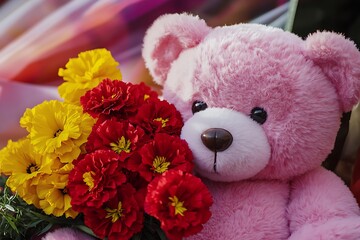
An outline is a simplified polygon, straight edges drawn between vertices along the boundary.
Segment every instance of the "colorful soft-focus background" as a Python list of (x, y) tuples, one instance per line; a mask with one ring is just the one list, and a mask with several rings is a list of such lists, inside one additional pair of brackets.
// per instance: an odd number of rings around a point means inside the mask
[[(212, 26), (242, 22), (246, 22), (271, 10), (286, 2), (274, 0), (232, 0), (105, 0), (101, 1), (85, 0), (70, 1), (66, 0), (10, 0), (1, 2), (0, 13), (0, 139), (0, 146), (4, 146), (8, 139), (17, 139), (25, 134), (24, 130), (20, 128), (18, 122), (26, 107), (32, 107), (46, 99), (58, 97), (56, 87), (61, 83), (61, 79), (58, 75), (58, 68), (64, 67), (69, 58), (76, 57), (79, 52), (96, 48), (106, 48), (111, 51), (114, 57), (119, 62), (124, 81), (137, 82), (143, 81), (159, 90), (152, 82), (141, 57), (142, 40), (146, 30), (157, 17), (165, 13), (188, 12), (199, 15), (203, 18)], [(286, 9), (282, 8), (281, 12), (276, 15), (274, 19), (284, 13)]]
[[(211, 26), (215, 26), (245, 22), (256, 22), (284, 28), (288, 18), (289, 1), (283, 0), (119, 0), (104, 0), (100, 1), (88, 0), (0, 0), (0, 148), (4, 146), (9, 139), (15, 140), (25, 135), (25, 131), (19, 127), (19, 119), (27, 107), (32, 107), (46, 99), (58, 98), (56, 87), (62, 82), (57, 73), (59, 68), (64, 66), (70, 57), (76, 57), (79, 52), (96, 48), (106, 48), (111, 51), (115, 59), (119, 62), (124, 81), (137, 82), (145, 82), (161, 93), (161, 88), (153, 84), (141, 57), (142, 40), (146, 30), (157, 17), (166, 13), (187, 12), (199, 15)], [(342, 33), (360, 46), (360, 0), (299, 0), (298, 6), (292, 31), (303, 37), (318, 30), (329, 30)], [(357, 107), (350, 113), (344, 114), (343, 121), (334, 150), (324, 164), (327, 168), (336, 172), (352, 189), (360, 201), (360, 162), (360, 151), (360, 111)]]

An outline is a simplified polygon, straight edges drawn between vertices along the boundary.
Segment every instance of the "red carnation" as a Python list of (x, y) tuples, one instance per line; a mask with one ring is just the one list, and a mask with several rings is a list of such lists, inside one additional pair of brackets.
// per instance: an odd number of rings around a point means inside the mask
[(125, 184), (118, 188), (118, 193), (100, 208), (89, 208), (84, 213), (84, 220), (86, 225), (93, 230), (96, 235), (102, 239), (106, 237), (110, 240), (129, 240), (135, 233), (140, 232), (143, 226), (143, 217), (144, 213), (142, 207), (142, 193), (137, 192), (130, 184)]
[(153, 180), (148, 186), (148, 193), (145, 200), (144, 208), (147, 213), (157, 218), (161, 223), (161, 227), (164, 231), (170, 240), (180, 240), (184, 237), (187, 237), (195, 234), (201, 231), (205, 222), (207, 222), (211, 215), (210, 208), (212, 204), (212, 198), (210, 193), (200, 179), (191, 174), (183, 172), (179, 170), (170, 170), (162, 175), (162, 176)]
[(143, 83), (135, 85), (131, 83), (126, 83), (122, 81), (105, 79), (96, 87), (91, 90), (87, 91), (85, 95), (81, 97), (80, 101), (83, 107), (84, 111), (88, 113), (95, 118), (101, 116), (117, 116), (118, 118), (125, 119), (136, 114), (140, 106), (146, 102), (148, 102), (158, 98), (157, 93), (153, 91)]
[(176, 110), (175, 106), (171, 104), (166, 101), (162, 101), (158, 100), (159, 101), (152, 101), (144, 104), (140, 108), (137, 114), (132, 121), (140, 126), (144, 129), (150, 134), (159, 133), (167, 133), (171, 135), (180, 135), (183, 124), (182, 118), (180, 113)]
[(131, 113), (136, 111), (137, 106), (132, 106), (129, 103), (129, 92), (130, 84), (121, 81), (115, 80), (105, 79), (96, 87), (86, 92), (86, 94), (79, 99), (83, 107), (84, 111), (88, 113), (95, 118), (101, 115), (107, 115), (114, 114), (114, 112)]
[(121, 171), (123, 163), (119, 160), (119, 156), (112, 151), (106, 150), (99, 150), (85, 155), (83, 159), (75, 161), (73, 170), (70, 173), (67, 188), (71, 197), (71, 204), (74, 210), (81, 212), (90, 207), (100, 207), (103, 203), (108, 201), (114, 197), (117, 193), (117, 188), (126, 182), (126, 177), (122, 171)]
[(148, 138), (140, 127), (135, 127), (127, 121), (119, 121), (114, 118), (110, 119), (102, 122), (100, 121), (94, 126), (90, 135), (89, 135), (86, 147), (87, 152), (91, 152), (100, 149), (108, 149), (118, 153), (122, 160), (128, 158), (136, 149), (140, 147), (146, 142)]
[(159, 133), (155, 135), (154, 140), (143, 146), (138, 152), (140, 158), (137, 160), (142, 162), (141, 163), (137, 162), (134, 157), (130, 162), (134, 163), (128, 168), (135, 170), (137, 170), (144, 179), (150, 182), (153, 178), (160, 175), (166, 171), (170, 169), (177, 169), (181, 170), (185, 172), (191, 172), (193, 169), (193, 158), (192, 153), (188, 146), (188, 144), (177, 136), (173, 136), (166, 134)]

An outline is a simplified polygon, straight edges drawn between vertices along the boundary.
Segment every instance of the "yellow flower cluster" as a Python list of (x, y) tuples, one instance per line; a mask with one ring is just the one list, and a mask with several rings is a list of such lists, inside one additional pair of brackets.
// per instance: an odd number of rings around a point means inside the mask
[(68, 175), (73, 166), (71, 162), (80, 155), (82, 146), (86, 141), (90, 133), (95, 120), (89, 115), (82, 112), (82, 107), (54, 100), (51, 101), (45, 101), (31, 109), (27, 109), (20, 121), (20, 125), (25, 128), (29, 133), (27, 137), (17, 142), (9, 141), (8, 145), (0, 152), (0, 171), (4, 174), (9, 175), (7, 183), (11, 190), (15, 192), (29, 204), (33, 204), (37, 207), (43, 209), (45, 213), (57, 216), (75, 217), (78, 214), (72, 210), (70, 202), (71, 200), (66, 191), (66, 186), (68, 179)]
[(57, 159), (52, 159), (47, 155), (38, 154), (35, 150), (28, 137), (15, 142), (9, 141), (7, 146), (0, 151), (0, 169), (3, 174), (9, 175), (6, 184), (12, 191), (17, 193), (24, 201), (37, 207), (43, 209), (45, 213), (50, 214), (75, 218), (77, 216), (77, 212), (73, 211), (70, 204), (70, 198), (68, 194), (66, 194), (66, 187), (68, 174), (72, 167), (71, 163), (67, 164), (63, 164)]
[(59, 86), (58, 90), (61, 97), (67, 102), (79, 105), (79, 98), (84, 95), (86, 91), (96, 87), (103, 79), (107, 78), (113, 80), (121, 80), (122, 76), (120, 70), (116, 67), (120, 64), (115, 60), (107, 49), (96, 49), (80, 53), (77, 58), (71, 58), (66, 65), (66, 69), (60, 68), (58, 73), (61, 78), (62, 76), (65, 82)]
[(28, 131), (28, 136), (16, 142), (10, 140), (7, 146), (0, 151), (0, 173), (9, 176), (6, 183), (9, 188), (20, 196), (26, 202), (40, 208), (47, 214), (70, 217), (74, 218), (77, 214), (71, 207), (71, 200), (66, 189), (69, 172), (73, 169), (72, 161), (80, 155), (95, 122), (91, 116), (84, 112), (79, 102), (80, 97), (87, 91), (98, 85), (105, 78), (121, 80), (121, 73), (117, 68), (118, 64), (112, 57), (109, 51), (102, 49), (97, 49), (78, 54), (78, 58), (70, 59), (66, 65), (66, 69), (59, 69), (59, 75), (63, 77), (65, 82), (58, 89), (65, 102), (55, 100), (45, 101), (31, 109), (27, 109), (20, 120), (20, 125)]

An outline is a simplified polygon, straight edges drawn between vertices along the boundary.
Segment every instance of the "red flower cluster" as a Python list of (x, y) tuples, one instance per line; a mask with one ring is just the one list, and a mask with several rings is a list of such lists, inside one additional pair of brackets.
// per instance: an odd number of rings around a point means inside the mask
[[(85, 223), (98, 237), (112, 239), (128, 239), (143, 229), (145, 212), (159, 220), (162, 228), (170, 239), (176, 239), (196, 233), (202, 229), (202, 224), (206, 222), (210, 216), (209, 208), (212, 202), (210, 194), (200, 180), (191, 174), (193, 169), (192, 154), (186, 142), (179, 137), (183, 123), (180, 114), (172, 104), (158, 99), (157, 94), (143, 84), (136, 85), (119, 81), (106, 79), (95, 88), (87, 92), (81, 99), (83, 110), (87, 112), (97, 120), (85, 146), (86, 153), (73, 162), (74, 168), (69, 175), (68, 189), (73, 209), (83, 214)], [(145, 197), (146, 203), (144, 208)]]

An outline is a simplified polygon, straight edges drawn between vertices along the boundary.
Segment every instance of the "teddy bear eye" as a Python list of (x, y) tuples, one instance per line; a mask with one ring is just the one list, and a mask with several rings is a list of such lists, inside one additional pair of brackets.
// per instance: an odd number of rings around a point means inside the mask
[(260, 124), (263, 124), (267, 119), (267, 113), (264, 109), (259, 107), (256, 107), (251, 110), (251, 112), (250, 117), (255, 121)]
[(197, 111), (198, 112), (205, 110), (208, 107), (206, 103), (202, 101), (197, 100), (193, 102), (192, 107), (192, 112), (194, 115)]

